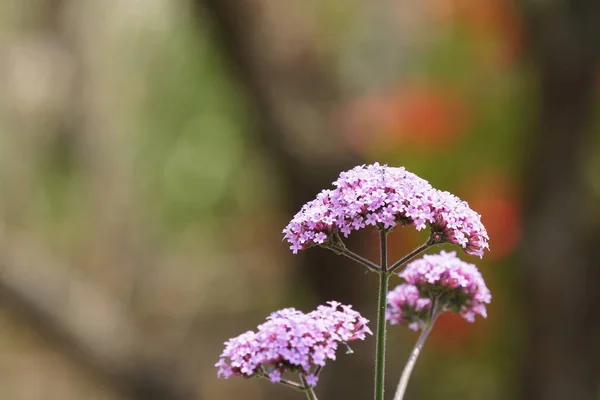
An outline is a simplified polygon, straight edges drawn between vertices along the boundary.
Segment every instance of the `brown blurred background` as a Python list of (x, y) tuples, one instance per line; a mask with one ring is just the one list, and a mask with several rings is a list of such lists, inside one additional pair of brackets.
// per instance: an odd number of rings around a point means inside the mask
[[(408, 399), (465, 399), (600, 400), (600, 260), (595, 253), (600, 239), (600, 2), (596, 0), (403, 0), (181, 0), (1, 0), (0, 13), (0, 400), (301, 399), (302, 395), (260, 380), (217, 380), (214, 365), (226, 339), (255, 327), (273, 310), (291, 306), (309, 310), (330, 299), (350, 303), (373, 319), (376, 278), (351, 262), (317, 248), (293, 257), (280, 232), (296, 211), (346, 168), (374, 161), (407, 167), (439, 188), (457, 193), (482, 215), (491, 237), (491, 251), (483, 261), (462, 255), (480, 266), (494, 295), (488, 318), (471, 325), (455, 317), (442, 318), (425, 348), (409, 388)], [(317, 391), (322, 399), (371, 399), (374, 339), (370, 338), (326, 367)], [(392, 392), (415, 336), (404, 328), (390, 328), (387, 382)], [(424, 238), (407, 227), (392, 234), (392, 258), (401, 257)], [(369, 231), (354, 235), (348, 245), (367, 256), (377, 257), (377, 238)]]

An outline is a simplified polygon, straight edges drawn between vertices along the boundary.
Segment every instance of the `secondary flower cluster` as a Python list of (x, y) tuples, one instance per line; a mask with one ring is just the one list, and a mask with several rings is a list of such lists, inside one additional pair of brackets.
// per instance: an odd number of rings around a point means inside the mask
[(487, 317), (485, 304), (491, 303), (491, 293), (476, 266), (462, 261), (456, 256), (456, 252), (442, 252), (437, 255), (426, 255), (422, 258), (409, 263), (404, 271), (399, 274), (406, 282), (388, 294), (388, 320), (392, 323), (407, 323), (412, 329), (416, 329), (426, 322), (434, 299), (436, 299), (436, 313), (450, 311), (458, 313), (470, 322), (473, 322), (476, 314)]
[(216, 365), (219, 369), (218, 375), (227, 378), (233, 375), (249, 377), (256, 376), (266, 376), (273, 382), (279, 382), (286, 371), (298, 373), (305, 376), (309, 385), (315, 386), (318, 378), (314, 373), (315, 368), (324, 366), (327, 359), (335, 359), (339, 343), (345, 343), (363, 338), (371, 332), (367, 325), (368, 321), (350, 307), (336, 302), (329, 302), (327, 306), (320, 306), (315, 310), (307, 314), (292, 308), (288, 308), (272, 313), (263, 324), (259, 325), (257, 332), (249, 331), (226, 342), (224, 351)]
[(400, 284), (393, 290), (389, 292), (387, 297), (388, 307), (386, 313), (386, 318), (392, 324), (407, 324), (409, 328), (416, 331), (420, 328), (422, 322), (427, 320), (430, 310), (431, 300), (427, 298), (421, 298), (418, 287), (408, 284)]
[(370, 225), (390, 229), (398, 225), (414, 225), (418, 231), (430, 226), (432, 239), (437, 243), (454, 243), (462, 247), (466, 253), (481, 256), (488, 245), (488, 235), (481, 222), (480, 215), (471, 209), (468, 204), (450, 193), (435, 189), (425, 180), (401, 167), (390, 167), (376, 163), (372, 165), (362, 165), (341, 173), (339, 178), (332, 184), (336, 187), (332, 190), (323, 190), (315, 199), (304, 205), (283, 231), (292, 251), (296, 253), (315, 245), (322, 245), (330, 239), (332, 234), (339, 232), (346, 237), (352, 232)]

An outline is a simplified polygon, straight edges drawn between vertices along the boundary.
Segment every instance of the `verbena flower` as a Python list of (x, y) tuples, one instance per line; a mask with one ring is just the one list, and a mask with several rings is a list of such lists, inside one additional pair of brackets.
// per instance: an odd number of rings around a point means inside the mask
[(425, 180), (401, 167), (390, 167), (376, 163), (372, 165), (362, 165), (341, 173), (339, 177), (333, 184), (335, 188), (331, 190), (323, 190), (315, 199), (304, 205), (283, 231), (292, 251), (296, 253), (312, 246), (326, 244), (334, 234), (343, 234), (346, 238), (352, 232), (370, 225), (392, 230), (397, 225), (414, 225), (418, 231), (430, 227), (432, 243), (454, 243), (462, 247), (466, 253), (482, 257), (484, 249), (488, 248), (488, 236), (479, 214), (472, 210), (467, 203), (450, 193), (435, 189)]
[(294, 372), (305, 376), (309, 385), (315, 386), (318, 378), (314, 373), (316, 367), (323, 367), (328, 359), (334, 360), (339, 343), (347, 343), (358, 339), (362, 340), (371, 332), (367, 325), (368, 321), (350, 307), (336, 302), (329, 302), (327, 306), (320, 306), (315, 310), (306, 314), (292, 308), (284, 309), (273, 313), (268, 317), (266, 322), (258, 326), (257, 332), (249, 331), (227, 341), (224, 350), (215, 366), (219, 368), (218, 375), (227, 378), (232, 375), (248, 377), (259, 376), (266, 376), (273, 382), (279, 382), (285, 372)]
[(426, 298), (422, 298), (417, 287), (409, 284), (400, 284), (393, 290), (389, 292), (387, 298), (388, 306), (386, 314), (386, 319), (392, 324), (407, 324), (411, 330), (418, 330), (421, 326), (422, 322), (426, 321), (430, 312), (431, 299)]
[[(399, 274), (408, 284), (417, 288), (420, 299), (436, 300), (436, 312), (452, 311), (459, 314), (472, 323), (476, 314), (487, 317), (485, 304), (491, 303), (491, 292), (487, 287), (481, 274), (475, 265), (462, 261), (456, 256), (456, 252), (446, 252), (442, 251), (439, 255), (426, 255), (408, 264), (406, 268)], [(395, 295), (387, 298), (391, 306), (394, 310), (406, 308), (415, 302), (413, 289), (399, 289), (404, 296)], [(431, 307), (432, 302), (426, 307)]]

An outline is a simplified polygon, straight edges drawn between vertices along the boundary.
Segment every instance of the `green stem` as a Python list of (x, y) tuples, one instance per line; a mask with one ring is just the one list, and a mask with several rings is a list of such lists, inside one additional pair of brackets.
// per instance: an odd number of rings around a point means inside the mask
[(392, 265), (389, 269), (390, 272), (393, 272), (424, 251), (431, 246), (432, 246), (432, 244), (429, 239), (428, 241), (414, 250), (410, 253), (399, 260)]
[(318, 399), (314, 391), (313, 387), (309, 385), (306, 379), (303, 375), (299, 375), (304, 388), (306, 395), (309, 400), (318, 400)]
[(402, 400), (406, 391), (409, 379), (418, 357), (423, 347), (425, 342), (429, 335), (440, 312), (443, 307), (438, 304), (438, 299), (434, 298), (432, 301), (431, 309), (428, 320), (421, 333), (414, 347), (402, 373), (397, 389), (394, 400)]
[(370, 271), (379, 273), (380, 269), (378, 265), (363, 257), (353, 252), (346, 248), (336, 247), (331, 247), (331, 249), (364, 266)]
[(394, 395), (394, 400), (402, 400), (404, 396), (412, 371), (423, 346), (427, 338), (433, 327), (433, 323), (428, 323), (424, 328), (415, 345), (407, 362), (400, 379), (395, 396)]
[(386, 320), (387, 298), (389, 279), (390, 275), (387, 270), (387, 232), (384, 230), (380, 230), (381, 268), (379, 279), (378, 309), (377, 318), (376, 347), (375, 383), (374, 400), (384, 400), (385, 369), (386, 337)]
[[(303, 391), (305, 391), (305, 387), (295, 382), (287, 380), (288, 379), (281, 379), (278, 383), (296, 390)], [(261, 378), (268, 379), (270, 379), (266, 371), (263, 367), (261, 367), (261, 371), (257, 376)]]
[(333, 251), (338, 254), (343, 255), (364, 266), (369, 270), (373, 272), (380, 272), (380, 266), (373, 262), (353, 252), (347, 248), (343, 241), (338, 232), (334, 232), (332, 237), (330, 241), (322, 246)]

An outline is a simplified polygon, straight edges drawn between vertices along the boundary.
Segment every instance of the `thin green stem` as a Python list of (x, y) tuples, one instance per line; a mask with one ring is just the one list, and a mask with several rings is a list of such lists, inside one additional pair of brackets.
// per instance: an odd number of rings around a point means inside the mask
[(308, 383), (305, 376), (301, 375), (300, 374), (300, 378), (305, 391), (306, 395), (309, 400), (318, 400), (318, 399), (314, 391), (314, 388), (308, 384)]
[(304, 391), (304, 389), (302, 386), (295, 382), (283, 379), (282, 380), (277, 383), (279, 383), (283, 385), (299, 391)]
[(428, 336), (432, 329), (433, 324), (428, 324), (424, 328), (415, 345), (413, 349), (405, 367), (401, 376), (394, 399), (395, 400), (402, 400), (404, 396), (412, 371), (423, 346)]
[(380, 266), (365, 258), (353, 252), (347, 248), (342, 239), (339, 235), (339, 232), (335, 231), (332, 236), (330, 241), (322, 246), (327, 248), (339, 254), (343, 255), (364, 266), (369, 270), (373, 272), (379, 272)]
[(379, 231), (380, 237), (380, 268), (383, 272), (387, 272), (388, 270), (387, 259), (387, 236), (388, 232), (387, 231), (383, 229)]
[(346, 248), (337, 247), (332, 246), (331, 249), (346, 257), (351, 259), (364, 266), (370, 271), (380, 273), (380, 267), (376, 264), (369, 260), (357, 254)]
[(414, 250), (410, 253), (394, 263), (389, 269), (389, 272), (393, 272), (424, 251), (431, 246), (433, 245), (429, 239), (428, 241)]
[(437, 299), (433, 299), (431, 311), (428, 322), (424, 327), (411, 353), (403, 371), (393, 400), (402, 400), (406, 391), (411, 374), (420, 353), (433, 327), (438, 315), (438, 308)]
[(379, 285), (377, 323), (376, 342), (375, 385), (374, 400), (384, 400), (385, 369), (386, 337), (386, 318), (387, 300), (388, 286), (390, 274), (387, 271), (387, 232), (384, 230), (380, 230), (380, 247), (381, 267)]
[(385, 367), (386, 337), (386, 323), (387, 295), (389, 278), (389, 274), (381, 271), (380, 275), (378, 305), (377, 323), (376, 342), (376, 355), (375, 378), (375, 400), (384, 400)]
[[(305, 391), (305, 387), (301, 385), (296, 382), (291, 381), (286, 379), (281, 379), (278, 383), (296, 390), (301, 391)], [(270, 379), (267, 373), (263, 367), (261, 367), (261, 371), (257, 376), (261, 378), (268, 379)]]

